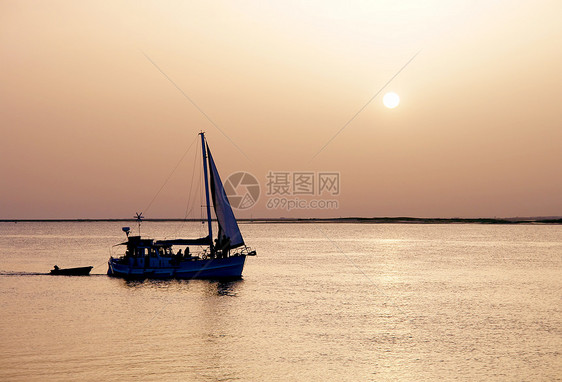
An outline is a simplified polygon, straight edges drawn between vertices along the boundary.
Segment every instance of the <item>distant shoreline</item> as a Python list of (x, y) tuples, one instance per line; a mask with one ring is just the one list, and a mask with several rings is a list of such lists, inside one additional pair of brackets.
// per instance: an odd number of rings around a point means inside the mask
[[(371, 218), (353, 217), (348, 217), (344, 218), (269, 218), (237, 219), (241, 223), (348, 223), (392, 224), (562, 224), (562, 217), (505, 218), (426, 218), (404, 217), (375, 217)], [(9, 223), (42, 222), (126, 222), (135, 223), (136, 219), (0, 219), (0, 222)], [(146, 222), (199, 222), (203, 219), (180, 219), (176, 218), (166, 219), (157, 219), (142, 219)]]

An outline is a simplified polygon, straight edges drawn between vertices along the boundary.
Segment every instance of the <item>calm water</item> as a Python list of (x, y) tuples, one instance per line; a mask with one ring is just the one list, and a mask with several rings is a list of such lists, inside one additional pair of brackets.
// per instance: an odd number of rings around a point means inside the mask
[[(562, 381), (562, 226), (303, 224), (242, 224), (246, 241), (258, 250), (258, 256), (247, 260), (243, 280), (229, 283), (202, 281), (159, 281), (129, 282), (104, 276), (111, 246), (124, 239), (120, 223), (0, 223), (0, 380), (42, 381), (46, 380), (263, 381), (424, 381), (447, 380), (482, 381)], [(203, 229), (198, 223), (143, 223), (143, 233), (162, 238), (177, 233), (196, 237)], [(91, 277), (43, 276), (55, 263), (62, 267), (94, 265)]]

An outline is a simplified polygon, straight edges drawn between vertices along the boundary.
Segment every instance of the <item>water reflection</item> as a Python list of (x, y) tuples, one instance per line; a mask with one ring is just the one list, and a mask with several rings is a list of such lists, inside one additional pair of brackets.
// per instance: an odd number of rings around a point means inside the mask
[(184, 288), (187, 286), (190, 280), (166, 279), (119, 279), (122, 285), (128, 288), (137, 288), (160, 289), (172, 289), (176, 290)]
[(24, 272), (12, 271), (2, 271), (1, 273), (0, 271), (0, 276), (31, 276), (46, 275), (50, 275), (50, 273), (32, 272), (28, 272), (22, 271)]
[(226, 281), (220, 280), (194, 280), (172, 279), (137, 279), (133, 280), (119, 279), (121, 285), (127, 288), (135, 289), (139, 288), (180, 291), (189, 289), (191, 285), (202, 285), (206, 295), (212, 295), (236, 297), (238, 295), (238, 291), (243, 282), (243, 279), (231, 280)]
[(218, 281), (216, 286), (217, 294), (221, 296), (227, 296), (236, 297), (238, 293), (237, 291), (241, 286), (244, 280), (240, 279), (239, 280), (229, 281)]

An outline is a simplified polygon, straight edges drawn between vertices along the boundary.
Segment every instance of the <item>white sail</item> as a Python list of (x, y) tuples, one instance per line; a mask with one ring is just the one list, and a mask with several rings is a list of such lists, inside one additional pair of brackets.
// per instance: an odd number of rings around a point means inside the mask
[(244, 242), (235, 217), (226, 194), (221, 180), (210, 151), (210, 150), (207, 144), (207, 149), (210, 171), (210, 184), (214, 209), (219, 225), (218, 244), (217, 246), (221, 248), (235, 248), (244, 245)]

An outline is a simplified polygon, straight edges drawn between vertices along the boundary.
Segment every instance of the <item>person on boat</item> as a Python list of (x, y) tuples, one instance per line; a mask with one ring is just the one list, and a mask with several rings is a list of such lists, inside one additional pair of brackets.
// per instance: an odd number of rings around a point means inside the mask
[(58, 271), (59, 269), (58, 265), (55, 265), (54, 268), (55, 271)]
[(220, 232), (219, 230), (219, 234), (217, 237), (214, 241), (214, 247), (211, 251), (211, 258), (220, 258), (221, 256), (220, 250), (221, 246), (221, 239)]
[(221, 258), (225, 258), (228, 256), (228, 252), (230, 245), (230, 238), (227, 237), (223, 234), (217, 238), (216, 243), (217, 257)]
[(189, 251), (189, 247), (186, 247), (184, 253), (184, 258), (191, 258), (190, 252)]
[(221, 248), (222, 244), (221, 242), (221, 238), (220, 233), (215, 240), (215, 242), (214, 251), (217, 258), (221, 258)]
[(177, 257), (180, 258), (182, 257), (182, 251), (180, 248), (177, 254)]

